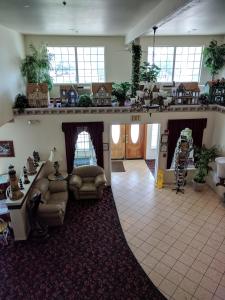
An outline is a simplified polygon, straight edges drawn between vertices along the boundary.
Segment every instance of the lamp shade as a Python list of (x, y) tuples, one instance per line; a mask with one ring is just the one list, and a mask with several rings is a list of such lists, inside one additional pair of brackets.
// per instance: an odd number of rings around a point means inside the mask
[(61, 157), (59, 153), (56, 149), (55, 147), (51, 150), (49, 158), (49, 161), (53, 162), (57, 162), (61, 161)]
[(220, 178), (225, 178), (225, 157), (217, 157), (215, 160), (217, 167), (217, 176)]

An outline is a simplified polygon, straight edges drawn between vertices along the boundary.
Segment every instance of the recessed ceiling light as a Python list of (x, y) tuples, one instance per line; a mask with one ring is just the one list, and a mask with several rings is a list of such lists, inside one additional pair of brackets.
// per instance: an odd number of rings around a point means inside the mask
[(23, 8), (29, 8), (31, 6), (27, 4), (23, 6), (25, 7)]

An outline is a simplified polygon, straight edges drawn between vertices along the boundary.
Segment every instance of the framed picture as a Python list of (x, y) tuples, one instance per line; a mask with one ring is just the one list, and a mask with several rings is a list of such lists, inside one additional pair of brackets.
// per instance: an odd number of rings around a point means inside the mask
[(13, 141), (0, 141), (0, 157), (13, 157), (15, 156), (14, 151)]
[(161, 143), (167, 143), (168, 141), (168, 134), (162, 134), (161, 137)]
[(103, 151), (109, 151), (109, 143), (103, 143)]

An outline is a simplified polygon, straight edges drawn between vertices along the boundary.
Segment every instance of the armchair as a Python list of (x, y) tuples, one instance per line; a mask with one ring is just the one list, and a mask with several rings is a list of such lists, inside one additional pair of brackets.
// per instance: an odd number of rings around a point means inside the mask
[(31, 194), (31, 197), (38, 192), (42, 194), (42, 199), (41, 199), (44, 203), (39, 205), (38, 212), (38, 218), (42, 221), (47, 225), (51, 226), (55, 226), (63, 224), (68, 198), (67, 181), (50, 181), (46, 178), (40, 178), (35, 184)]
[(75, 199), (79, 200), (80, 199), (101, 199), (103, 194), (103, 190), (106, 184), (106, 179), (104, 171), (104, 169), (98, 166), (90, 165), (92, 166), (85, 166), (75, 167), (73, 170), (72, 175), (69, 182), (69, 187), (72, 192), (73, 192)]

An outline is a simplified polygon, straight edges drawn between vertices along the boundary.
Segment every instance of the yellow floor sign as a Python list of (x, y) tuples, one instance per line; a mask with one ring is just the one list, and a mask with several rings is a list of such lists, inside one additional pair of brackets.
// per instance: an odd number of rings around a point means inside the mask
[(161, 188), (163, 188), (164, 180), (164, 174), (163, 170), (159, 169), (158, 171), (156, 183), (156, 187), (160, 189)]

